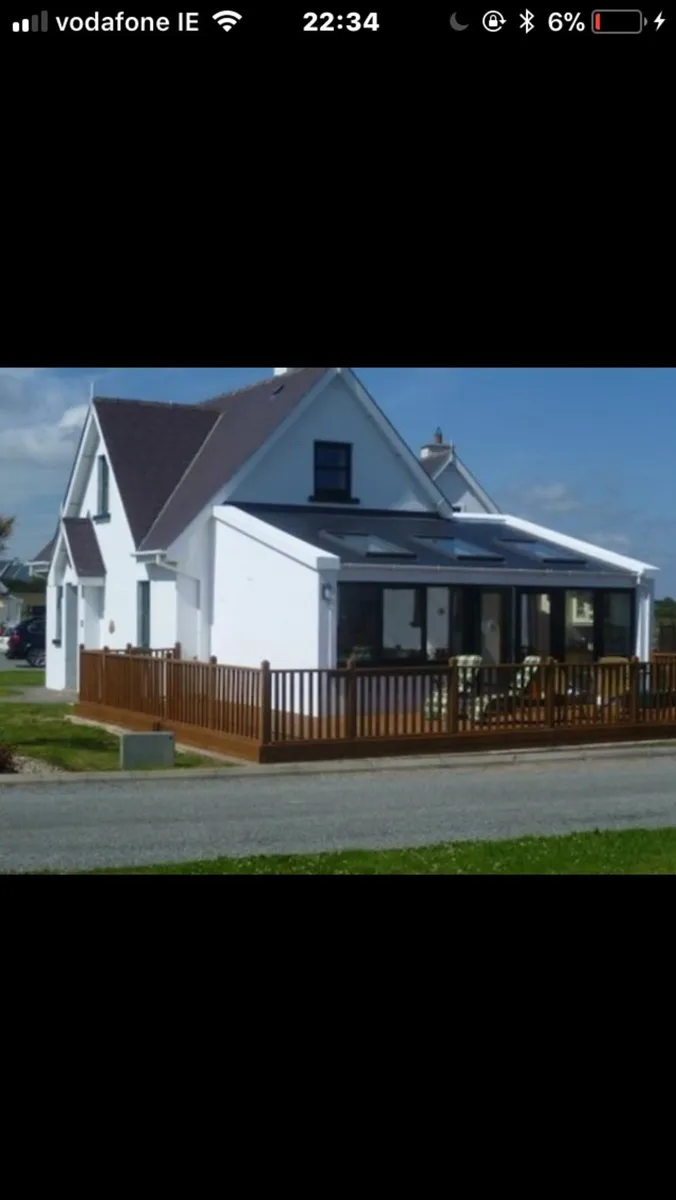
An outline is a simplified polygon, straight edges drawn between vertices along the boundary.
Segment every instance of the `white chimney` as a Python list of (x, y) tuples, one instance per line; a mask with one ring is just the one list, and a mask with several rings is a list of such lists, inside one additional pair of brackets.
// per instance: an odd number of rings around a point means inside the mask
[(277, 376), (282, 375), (286, 373), (290, 370), (294, 370), (299, 368), (274, 368), (274, 375)]

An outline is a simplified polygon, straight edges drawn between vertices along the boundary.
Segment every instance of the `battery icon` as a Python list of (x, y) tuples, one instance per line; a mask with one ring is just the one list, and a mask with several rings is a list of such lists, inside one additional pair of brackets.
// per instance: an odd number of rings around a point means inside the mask
[(595, 10), (592, 14), (592, 29), (594, 33), (613, 34), (637, 34), (641, 32), (647, 21), (639, 10)]

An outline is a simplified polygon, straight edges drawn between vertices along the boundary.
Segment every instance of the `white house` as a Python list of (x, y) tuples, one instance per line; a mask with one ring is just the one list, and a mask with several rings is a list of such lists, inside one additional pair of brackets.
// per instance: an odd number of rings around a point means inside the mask
[[(373, 663), (418, 663), (462, 653), (481, 653), (487, 662), (516, 660), (529, 651), (583, 662), (608, 654), (650, 656), (654, 567), (501, 513), (440, 434), (418, 456), (411, 451), (350, 368), (281, 368), (258, 384), (192, 407), (96, 397), (90, 405), (62, 507), (57, 535), (48, 553), (47, 686), (56, 689), (78, 686), (78, 648), (182, 645), (183, 655), (250, 667), (267, 660), (279, 668), (335, 667), (351, 656)], [(593, 614), (582, 635), (567, 614), (579, 610)]]

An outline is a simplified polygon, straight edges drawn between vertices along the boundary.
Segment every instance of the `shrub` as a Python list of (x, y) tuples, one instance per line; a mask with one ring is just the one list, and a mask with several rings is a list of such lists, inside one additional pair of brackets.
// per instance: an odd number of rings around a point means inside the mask
[(14, 774), (18, 773), (19, 768), (16, 760), (14, 747), (0, 741), (0, 774)]

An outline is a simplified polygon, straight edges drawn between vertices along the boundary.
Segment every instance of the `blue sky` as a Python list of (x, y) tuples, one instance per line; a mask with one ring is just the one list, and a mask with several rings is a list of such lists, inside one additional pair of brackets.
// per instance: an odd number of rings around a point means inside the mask
[[(430, 439), (437, 424), (500, 508), (648, 561), (662, 568), (657, 593), (676, 595), (676, 563), (673, 460), (676, 389), (676, 369), (580, 369), (356, 368), (357, 373), (408, 443), (415, 449)], [(16, 534), (8, 551), (29, 558), (52, 535), (92, 381), (99, 395), (194, 403), (268, 375), (273, 368), (0, 368), (0, 513), (17, 516)]]

